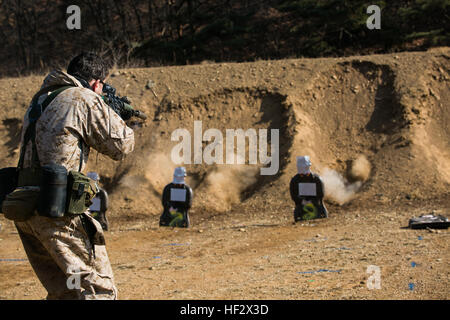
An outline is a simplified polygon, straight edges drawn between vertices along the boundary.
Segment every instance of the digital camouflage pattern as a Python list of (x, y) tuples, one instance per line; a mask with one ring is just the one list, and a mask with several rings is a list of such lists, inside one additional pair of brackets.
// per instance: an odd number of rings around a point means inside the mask
[[(71, 215), (60, 218), (49, 218), (40, 216), (36, 214), (24, 222), (15, 222), (29, 260), (36, 274), (48, 292), (48, 299), (117, 299), (117, 293), (100, 223), (87, 212), (82, 215)], [(61, 71), (53, 71), (45, 79), (42, 88), (55, 85), (71, 85), (75, 86), (62, 92), (50, 103), (37, 122), (36, 127), (36, 145), (41, 166), (54, 162), (63, 166), (69, 171), (79, 169), (81, 152), (79, 144), (80, 139), (83, 144), (83, 161), (81, 171), (85, 168), (91, 147), (115, 160), (120, 160), (134, 149), (134, 133), (116, 113), (93, 91), (83, 87), (75, 78)], [(24, 167), (31, 166), (31, 141), (27, 146), (24, 159)], [(94, 236), (89, 236), (82, 222), (82, 216), (93, 231)], [(22, 134), (22, 142), (28, 122), (28, 111), (25, 116)], [(45, 94), (38, 99), (40, 103), (48, 96)]]
[(48, 293), (47, 299), (77, 299), (81, 300), (104, 299), (117, 299), (117, 290), (114, 284), (114, 277), (105, 246), (102, 228), (98, 221), (87, 215), (84, 215), (97, 230), (95, 241), (95, 259), (92, 250), (92, 245), (82, 224), (81, 215), (58, 218), (51, 218), (35, 215), (25, 222), (16, 222), (17, 229), (29, 261), (37, 276)]
[[(48, 106), (37, 122), (36, 127), (36, 144), (41, 166), (54, 162), (63, 166), (69, 171), (79, 169), (81, 150), (78, 144), (81, 137), (83, 143), (83, 157), (82, 172), (86, 165), (91, 147), (115, 160), (120, 160), (134, 149), (134, 133), (132, 129), (126, 126), (125, 122), (104, 102), (102, 98), (91, 90), (83, 87), (77, 79), (61, 71), (53, 71), (46, 78), (42, 87), (57, 85), (73, 85), (77, 87), (67, 89), (58, 95)], [(24, 161), (24, 167), (30, 166), (31, 156), (31, 142), (29, 142), (26, 149)], [(22, 142), (28, 122), (28, 111), (24, 119), (24, 127), (22, 133)], [(39, 103), (46, 99), (47, 93), (39, 98)]]

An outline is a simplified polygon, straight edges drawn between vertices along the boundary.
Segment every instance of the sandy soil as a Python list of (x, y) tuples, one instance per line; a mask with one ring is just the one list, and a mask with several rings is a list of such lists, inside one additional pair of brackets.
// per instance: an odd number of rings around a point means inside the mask
[[(411, 217), (434, 212), (449, 216), (450, 200), (450, 131), (449, 92), (450, 48), (439, 48), (432, 51), (329, 59), (302, 59), (243, 63), (205, 64), (181, 67), (115, 70), (109, 80), (121, 93), (131, 98), (133, 105), (150, 115), (145, 123), (134, 121), (136, 144), (134, 153), (121, 162), (114, 162), (92, 149), (88, 169), (98, 171), (111, 199), (110, 220), (112, 230), (106, 233), (107, 246), (121, 299), (448, 299), (450, 278), (448, 230), (413, 230), (405, 228)], [(178, 128), (187, 128), (193, 136), (194, 120), (201, 120), (203, 129), (216, 128), (225, 135), (226, 129), (280, 129), (280, 171), (274, 176), (260, 176), (260, 165), (186, 165), (189, 175), (188, 182), (194, 189), (194, 205), (191, 213), (192, 227), (188, 229), (158, 228), (162, 187), (170, 181), (175, 164), (171, 163), (171, 150), (178, 143), (171, 140), (171, 133)], [(47, 294), (31, 269), (13, 224), (0, 215), (0, 299), (43, 299)], [(0, 80), (0, 98), (4, 105), (0, 112), (1, 166), (13, 166), (17, 163), (19, 136), (23, 116), (32, 95), (39, 87), (44, 75)], [(311, 155), (314, 170), (324, 177), (329, 219), (293, 224), (293, 206), (288, 193), (288, 181), (296, 173), (295, 156)], [(370, 289), (368, 269), (372, 264), (381, 270), (381, 289)], [(154, 81), (156, 98), (147, 85), (149, 80)]]

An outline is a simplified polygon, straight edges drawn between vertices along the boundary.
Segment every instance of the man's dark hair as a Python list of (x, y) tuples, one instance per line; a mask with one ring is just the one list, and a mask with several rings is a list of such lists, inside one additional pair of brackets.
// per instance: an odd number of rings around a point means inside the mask
[(96, 54), (91, 52), (83, 52), (71, 60), (68, 66), (67, 71), (68, 74), (74, 76), (79, 77), (87, 81), (94, 80), (104, 80), (107, 76), (109, 72), (109, 66), (106, 61)]

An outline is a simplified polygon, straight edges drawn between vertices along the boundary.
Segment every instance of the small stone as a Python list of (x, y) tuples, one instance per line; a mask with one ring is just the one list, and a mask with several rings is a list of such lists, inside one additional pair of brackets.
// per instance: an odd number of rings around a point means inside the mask
[(199, 231), (198, 229), (198, 233), (203, 233), (203, 230), (200, 229)]
[(426, 229), (431, 233), (440, 233), (440, 230), (438, 230), (427, 227)]
[(358, 93), (359, 91), (359, 86), (353, 86), (355, 87), (351, 87), (352, 92), (354, 93)]
[(154, 83), (152, 80), (149, 80), (146, 85), (146, 89), (150, 89), (154, 87), (155, 84)]
[(246, 232), (246, 229), (242, 228), (240, 228), (239, 231), (244, 232)]

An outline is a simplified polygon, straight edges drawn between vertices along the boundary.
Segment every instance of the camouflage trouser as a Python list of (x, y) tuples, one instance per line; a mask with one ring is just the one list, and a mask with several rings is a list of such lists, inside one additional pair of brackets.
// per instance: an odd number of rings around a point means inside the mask
[[(95, 245), (95, 259), (92, 249), (92, 244), (83, 226), (81, 215), (58, 218), (49, 218), (36, 215), (25, 222), (16, 222), (16, 227), (31, 265), (39, 279), (48, 293), (47, 299), (117, 299), (117, 290), (115, 286), (112, 270), (104, 243), (103, 232), (99, 222), (84, 213), (85, 218), (90, 221), (97, 231), (96, 238), (104, 245)], [(97, 239), (93, 243), (99, 243)]]

